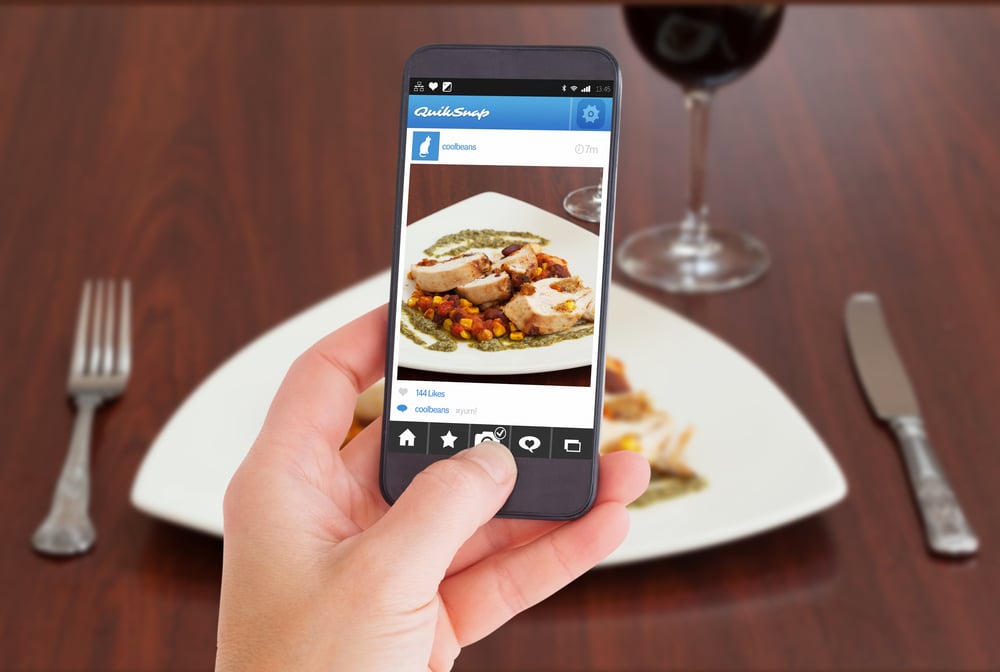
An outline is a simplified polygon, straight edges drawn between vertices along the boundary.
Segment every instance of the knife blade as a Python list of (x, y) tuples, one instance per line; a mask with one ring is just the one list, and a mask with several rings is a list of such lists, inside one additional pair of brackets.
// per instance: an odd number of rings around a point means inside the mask
[(938, 461), (923, 425), (915, 392), (893, 342), (878, 297), (871, 293), (858, 293), (850, 297), (847, 303), (845, 322), (848, 340), (856, 371), (875, 416), (891, 425), (901, 448), (915, 499), (923, 520), (928, 545), (933, 552), (949, 556), (967, 556), (978, 552), (979, 543)]

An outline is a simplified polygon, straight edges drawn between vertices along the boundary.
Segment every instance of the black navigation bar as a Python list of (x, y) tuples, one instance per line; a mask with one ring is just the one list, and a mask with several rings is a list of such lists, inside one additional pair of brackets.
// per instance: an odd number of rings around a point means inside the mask
[(386, 446), (390, 452), (449, 455), (485, 441), (494, 441), (508, 447), (516, 457), (542, 459), (592, 459), (594, 455), (594, 433), (593, 429), (449, 423), (435, 423), (391, 421)]

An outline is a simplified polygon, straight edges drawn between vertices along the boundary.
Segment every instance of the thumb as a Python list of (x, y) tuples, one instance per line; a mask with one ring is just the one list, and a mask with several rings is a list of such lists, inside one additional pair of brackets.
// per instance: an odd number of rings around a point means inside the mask
[(516, 464), (511, 452), (500, 444), (487, 442), (460, 452), (451, 458), (434, 463), (419, 473), (380, 521), (367, 531), (382, 541), (387, 552), (385, 556), (396, 558), (401, 566), (395, 569), (419, 581), (431, 581), (435, 590), (460, 547), (484, 524), (492, 518), (506, 500), (513, 488), (516, 476)]

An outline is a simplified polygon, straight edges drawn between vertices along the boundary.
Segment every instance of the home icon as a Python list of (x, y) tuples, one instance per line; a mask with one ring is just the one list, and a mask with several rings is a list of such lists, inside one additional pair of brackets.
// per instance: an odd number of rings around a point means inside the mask
[(414, 447), (414, 444), (416, 436), (410, 429), (407, 429), (399, 435), (399, 447)]

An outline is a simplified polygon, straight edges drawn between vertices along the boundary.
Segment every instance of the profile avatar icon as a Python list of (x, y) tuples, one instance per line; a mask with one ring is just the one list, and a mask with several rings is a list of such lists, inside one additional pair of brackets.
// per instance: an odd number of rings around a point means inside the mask
[(419, 149), (419, 157), (427, 157), (429, 153), (432, 139), (428, 134), (421, 143)]
[(412, 138), (412, 143), (411, 160), (418, 161), (437, 161), (439, 157), (440, 136), (440, 132), (436, 131), (414, 131)]

